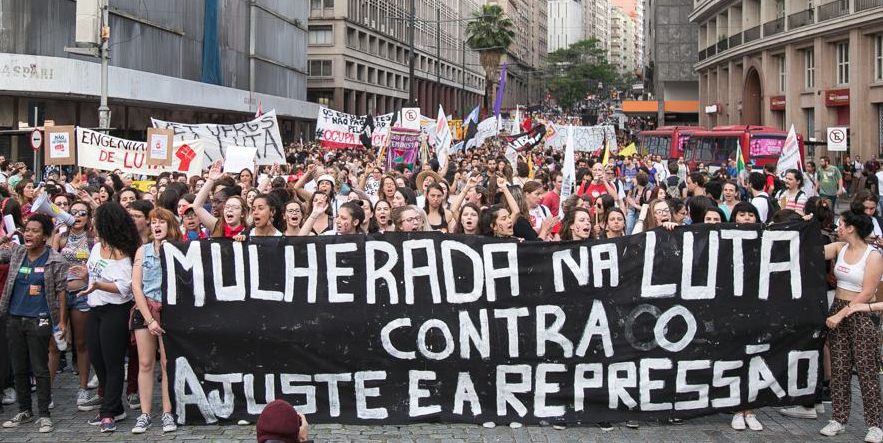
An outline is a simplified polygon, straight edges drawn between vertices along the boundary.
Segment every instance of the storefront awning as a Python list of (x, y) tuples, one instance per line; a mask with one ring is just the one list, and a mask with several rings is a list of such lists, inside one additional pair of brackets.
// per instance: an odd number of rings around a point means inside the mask
[(656, 114), (658, 111), (658, 101), (622, 101), (622, 107), (623, 113), (627, 113)]
[(699, 113), (700, 106), (699, 105), (699, 101), (664, 101), (664, 111), (668, 113)]

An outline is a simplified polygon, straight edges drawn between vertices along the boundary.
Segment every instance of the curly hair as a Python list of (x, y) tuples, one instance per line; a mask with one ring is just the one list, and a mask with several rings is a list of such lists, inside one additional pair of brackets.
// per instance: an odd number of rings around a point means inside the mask
[(278, 230), (284, 232), (286, 228), (286, 223), (284, 217), (284, 210), (279, 200), (272, 194), (259, 194), (254, 197), (252, 205), (256, 200), (263, 199), (272, 212), (272, 218), (269, 223)]
[(137, 251), (141, 244), (141, 239), (134, 222), (126, 209), (118, 203), (110, 201), (98, 207), (95, 213), (95, 229), (97, 234), (103, 243), (119, 251), (130, 258), (134, 258)]

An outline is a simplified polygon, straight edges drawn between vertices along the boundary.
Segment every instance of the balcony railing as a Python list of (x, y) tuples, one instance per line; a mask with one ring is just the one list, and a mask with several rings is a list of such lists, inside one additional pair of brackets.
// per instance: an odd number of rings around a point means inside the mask
[(718, 52), (722, 52), (728, 49), (728, 41), (725, 37), (724, 39), (719, 40), (717, 44), (716, 43), (717, 51)]
[(790, 30), (798, 28), (804, 26), (809, 25), (814, 23), (814, 9), (809, 9), (792, 14), (788, 16), (788, 29)]
[(714, 56), (716, 53), (716, 45), (710, 45), (710, 46), (706, 48), (706, 55), (709, 57)]
[(883, 0), (854, 0), (854, 7), (856, 12), (857, 12), (877, 7), (883, 6)]
[(849, 4), (848, 0), (836, 0), (836, 1), (820, 5), (818, 9), (818, 21), (820, 22), (844, 16), (849, 13)]
[(706, 51), (705, 49), (698, 51), (698, 58), (700, 62), (706, 58)]
[(743, 32), (743, 43), (748, 43), (755, 40), (759, 39), (761, 35), (761, 26), (757, 26), (748, 29)]
[(729, 37), (728, 44), (729, 48), (733, 48), (742, 44), (743, 34), (744, 33), (739, 33)]
[(763, 36), (768, 37), (785, 31), (785, 17), (780, 17), (780, 18), (767, 22), (763, 24)]

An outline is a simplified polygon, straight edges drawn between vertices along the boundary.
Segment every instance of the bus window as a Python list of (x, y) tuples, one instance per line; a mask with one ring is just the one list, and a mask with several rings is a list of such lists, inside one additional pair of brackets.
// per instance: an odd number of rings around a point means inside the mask
[(681, 134), (679, 138), (678, 149), (678, 153), (681, 157), (685, 154), (685, 150), (690, 140), (690, 135), (688, 134)]
[(736, 152), (736, 148), (738, 141), (738, 137), (722, 137), (718, 139), (718, 143), (714, 155), (714, 162), (724, 164), (731, 159), (735, 159)]
[(695, 158), (695, 152), (697, 151), (697, 147), (698, 143), (702, 138), (691, 138), (687, 144), (686, 142), (685, 148), (683, 154), (684, 161), (689, 161)]
[(700, 140), (696, 154), (696, 160), (704, 162), (708, 162), (713, 160), (714, 156), (714, 151), (716, 147), (718, 139), (714, 137), (704, 137), (700, 139)]
[(769, 135), (752, 135), (749, 144), (749, 154), (751, 158), (764, 157), (778, 157), (781, 153), (786, 138)]

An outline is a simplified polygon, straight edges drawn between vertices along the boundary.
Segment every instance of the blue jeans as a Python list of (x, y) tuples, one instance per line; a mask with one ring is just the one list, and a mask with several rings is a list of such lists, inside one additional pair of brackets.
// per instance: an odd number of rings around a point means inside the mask
[(81, 291), (67, 291), (66, 300), (67, 309), (71, 310), (75, 309), (81, 312), (87, 312), (90, 310), (90, 306), (88, 304), (88, 296), (78, 296)]

